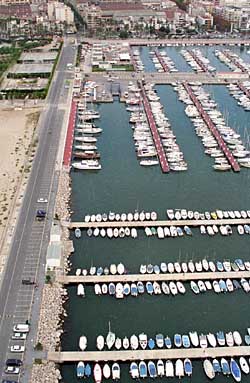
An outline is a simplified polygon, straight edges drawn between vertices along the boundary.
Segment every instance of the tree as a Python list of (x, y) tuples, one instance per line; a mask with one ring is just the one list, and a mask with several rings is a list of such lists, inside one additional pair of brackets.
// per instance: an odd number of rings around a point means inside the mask
[(121, 30), (119, 36), (120, 38), (125, 39), (129, 37), (128, 32), (125, 30)]

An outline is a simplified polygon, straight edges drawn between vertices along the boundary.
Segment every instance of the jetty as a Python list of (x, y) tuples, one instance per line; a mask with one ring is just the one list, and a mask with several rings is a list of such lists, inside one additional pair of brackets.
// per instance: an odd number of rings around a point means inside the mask
[(83, 228), (87, 229), (88, 227), (95, 228), (107, 228), (118, 227), (116, 228), (125, 227), (130, 227), (141, 228), (150, 227), (181, 226), (181, 227), (186, 226), (197, 227), (202, 226), (210, 226), (214, 225), (214, 224), (218, 226), (223, 225), (239, 225), (250, 224), (250, 218), (237, 218), (233, 219), (229, 218), (230, 219), (215, 219), (205, 220), (207, 219), (201, 220), (178, 220), (144, 221), (109, 221), (103, 222), (105, 221), (97, 222), (68, 222), (64, 221), (63, 226), (70, 228), (68, 229)]
[(221, 272), (218, 271), (214, 272), (201, 272), (173, 273), (151, 274), (136, 274), (110, 275), (85, 275), (87, 276), (79, 275), (80, 276), (72, 275), (58, 275), (56, 279), (58, 283), (65, 284), (75, 284), (82, 283), (86, 284), (90, 283), (116, 283), (120, 282), (122, 283), (145, 282), (149, 281), (153, 282), (156, 281), (160, 282), (167, 281), (180, 281), (203, 280), (207, 280), (232, 279), (250, 278), (250, 271), (239, 271)]
[(225, 357), (250, 356), (250, 346), (236, 346), (234, 347), (218, 347), (210, 348), (166, 349), (144, 350), (104, 351), (71, 351), (63, 352), (49, 351), (47, 355), (47, 359), (56, 363), (85, 361), (92, 362), (98, 362), (119, 361), (124, 362), (128, 361), (153, 360), (161, 359), (164, 360), (172, 359), (172, 360), (189, 358), (190, 359), (219, 358)]
[(193, 50), (188, 50), (188, 52), (192, 57), (198, 65), (203, 72), (207, 72), (207, 68), (204, 64), (194, 52)]
[(245, 94), (250, 100), (250, 90), (247, 89), (243, 84), (239, 82), (238, 84), (237, 84), (240, 90), (245, 93)]
[(159, 133), (157, 129), (153, 114), (151, 108), (150, 104), (147, 97), (145, 90), (142, 84), (139, 85), (141, 85), (141, 89), (144, 107), (147, 117), (151, 132), (157, 152), (159, 160), (162, 170), (163, 173), (167, 173), (170, 171), (166, 156), (161, 140)]
[(240, 72), (246, 73), (248, 72), (246, 68), (242, 65), (241, 64), (231, 53), (226, 50), (223, 50), (223, 54), (236, 66), (242, 71)]
[(157, 48), (155, 51), (155, 54), (159, 61), (164, 71), (165, 72), (169, 72), (169, 68), (167, 64), (165, 62), (163, 58)]
[(192, 90), (192, 88), (185, 82), (183, 82), (183, 85), (197, 109), (200, 115), (212, 133), (218, 144), (220, 148), (224, 154), (232, 168), (235, 172), (239, 172), (240, 168), (239, 164), (234, 157), (232, 153), (227, 146), (225, 142), (216, 128), (214, 124), (209, 116), (204, 109)]
[(76, 101), (72, 100), (70, 113), (69, 117), (68, 126), (65, 144), (64, 150), (63, 163), (66, 167), (70, 166), (71, 159), (72, 153), (73, 142), (74, 136), (74, 132), (76, 117), (77, 105)]

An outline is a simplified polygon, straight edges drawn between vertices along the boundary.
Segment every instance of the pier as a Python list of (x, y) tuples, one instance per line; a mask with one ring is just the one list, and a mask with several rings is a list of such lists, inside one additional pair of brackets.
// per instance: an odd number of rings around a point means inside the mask
[(158, 282), (169, 281), (181, 281), (186, 282), (193, 280), (207, 280), (232, 279), (250, 278), (250, 271), (238, 271), (222, 272), (216, 271), (218, 272), (198, 272), (190, 273), (192, 272), (182, 273), (184, 272), (179, 273), (145, 274), (140, 274), (106, 275), (96, 276), (98, 275), (85, 275), (87, 276), (79, 275), (80, 276), (72, 275), (58, 275), (56, 279), (58, 282), (66, 285), (69, 284), (77, 284), (82, 283), (86, 284), (90, 283), (117, 283), (119, 282), (124, 283), (145, 282), (149, 281), (153, 282), (158, 281)]
[(153, 114), (151, 108), (150, 104), (147, 97), (145, 90), (142, 84), (141, 85), (141, 89), (143, 100), (144, 107), (147, 117), (151, 132), (157, 152), (159, 160), (162, 170), (163, 173), (167, 173), (170, 171), (168, 163), (166, 157), (164, 149), (162, 145), (159, 133), (157, 129)]
[(220, 148), (224, 154), (232, 168), (235, 172), (239, 172), (240, 171), (240, 167), (238, 163), (234, 157), (232, 153), (227, 146), (225, 142), (216, 128), (214, 124), (209, 116), (202, 107), (201, 103), (198, 100), (194, 94), (191, 87), (185, 82), (184, 81), (183, 85), (197, 109), (200, 115), (212, 133), (218, 144)]
[(239, 82), (238, 84), (237, 84), (240, 90), (245, 93), (245, 94), (250, 100), (250, 90), (247, 89), (243, 84)]
[(223, 50), (223, 54), (236, 66), (242, 71), (240, 72), (246, 73), (248, 72), (246, 68), (245, 67), (241, 65), (239, 61), (226, 50)]
[(86, 229), (90, 227), (93, 228), (108, 228), (133, 227), (138, 228), (153, 227), (178, 226), (182, 227), (186, 225), (186, 226), (197, 227), (204, 225), (205, 226), (210, 226), (214, 225), (214, 224), (218, 226), (223, 225), (239, 225), (250, 224), (250, 218), (242, 219), (244, 218), (236, 219), (232, 219), (225, 219), (197, 220), (172, 220), (150, 221), (124, 221), (90, 222), (65, 222), (62, 224), (70, 229), (81, 228)]
[(136, 350), (108, 351), (78, 351), (58, 352), (50, 351), (47, 355), (47, 359), (56, 363), (85, 361), (92, 362), (98, 362), (119, 361), (124, 362), (146, 360), (154, 360), (161, 359), (165, 360), (170, 359), (186, 359), (184, 358), (194, 359), (215, 358), (243, 356), (250, 356), (250, 346), (237, 346), (233, 347), (186, 348), (174, 349)]
[(155, 51), (155, 54), (159, 61), (164, 71), (165, 72), (169, 72), (169, 68), (167, 64), (165, 62), (163, 58), (157, 48)]
[(70, 113), (66, 138), (64, 150), (63, 164), (68, 167), (69, 166), (70, 166), (71, 161), (72, 151), (74, 136), (74, 132), (76, 116), (77, 104), (74, 100), (72, 100)]
[(188, 50), (188, 52), (196, 62), (199, 66), (200, 68), (203, 72), (207, 72), (207, 68), (204, 64), (197, 56), (193, 51), (194, 50)]

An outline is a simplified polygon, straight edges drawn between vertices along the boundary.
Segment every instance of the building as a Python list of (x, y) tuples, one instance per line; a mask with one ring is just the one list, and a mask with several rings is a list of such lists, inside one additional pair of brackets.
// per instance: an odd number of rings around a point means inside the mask
[(71, 9), (71, 8), (62, 3), (58, 2), (54, 1), (56, 2), (48, 2), (47, 13), (48, 11), (48, 16), (49, 20), (53, 21), (53, 20), (60, 23), (65, 23), (68, 25), (70, 25), (74, 23), (74, 14)]
[(204, 29), (207, 30), (211, 30), (213, 27), (213, 16), (211, 14), (207, 13), (205, 15), (201, 16), (197, 16), (197, 18), (196, 20), (198, 25)]

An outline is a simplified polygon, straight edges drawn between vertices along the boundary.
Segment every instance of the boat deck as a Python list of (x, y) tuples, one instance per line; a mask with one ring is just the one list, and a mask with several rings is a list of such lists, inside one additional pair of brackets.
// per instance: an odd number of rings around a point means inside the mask
[(63, 164), (66, 166), (70, 166), (71, 160), (73, 143), (74, 135), (75, 122), (76, 118), (77, 104), (74, 100), (72, 100), (70, 113), (66, 138), (64, 150)]
[(240, 171), (240, 167), (237, 161), (234, 157), (232, 153), (227, 146), (225, 142), (222, 138), (208, 114), (206, 113), (201, 104), (196, 97), (193, 92), (190, 86), (185, 82), (183, 84), (191, 99), (195, 105), (198, 110), (200, 115), (203, 119), (215, 138), (219, 146), (222, 151), (235, 172), (239, 172)]
[(229, 347), (199, 348), (191, 348), (187, 349), (183, 348), (177, 349), (166, 349), (144, 350), (134, 350), (112, 351), (78, 351), (58, 352), (50, 351), (47, 355), (47, 359), (56, 363), (85, 361), (94, 362), (120, 361), (124, 362), (128, 361), (153, 360), (161, 359), (165, 360), (170, 359), (183, 359), (187, 358), (192, 359), (215, 358), (243, 356), (250, 356), (250, 346), (236, 346), (234, 347)]
[(165, 72), (169, 72), (169, 68), (167, 64), (166, 64), (158, 50), (157, 48), (155, 51), (155, 54), (159, 61), (164, 71)]
[(64, 222), (63, 225), (68, 227), (69, 229), (73, 229), (78, 227), (81, 228), (90, 228), (88, 227), (94, 228), (98, 227), (99, 228), (129, 227), (141, 228), (150, 227), (181, 226), (179, 227), (188, 226), (195, 227), (216, 225), (218, 226), (223, 225), (239, 225), (250, 224), (250, 218), (243, 219), (243, 218), (238, 219), (227, 219), (195, 220), (175, 220), (141, 221), (124, 221), (90, 222)]
[(82, 283), (86, 284), (91, 283), (116, 283), (120, 282), (124, 283), (131, 282), (131, 283), (140, 281), (143, 282), (151, 281), (152, 282), (156, 281), (160, 282), (167, 281), (181, 281), (202, 280), (206, 280), (233, 279), (250, 278), (250, 271), (238, 271), (222, 272), (216, 271), (218, 272), (197, 272), (179, 273), (145, 274), (134, 274), (112, 275), (103, 275), (99, 276), (95, 275), (80, 276), (72, 275), (61, 275), (57, 276), (57, 282), (64, 284), (75, 284)]
[(167, 161), (165, 152), (162, 144), (161, 141), (159, 133), (157, 129), (153, 114), (144, 88), (141, 84), (141, 88), (142, 94), (144, 107), (147, 117), (150, 128), (154, 142), (158, 155), (158, 157), (162, 170), (163, 173), (168, 173), (170, 169), (169, 168), (168, 161)]

